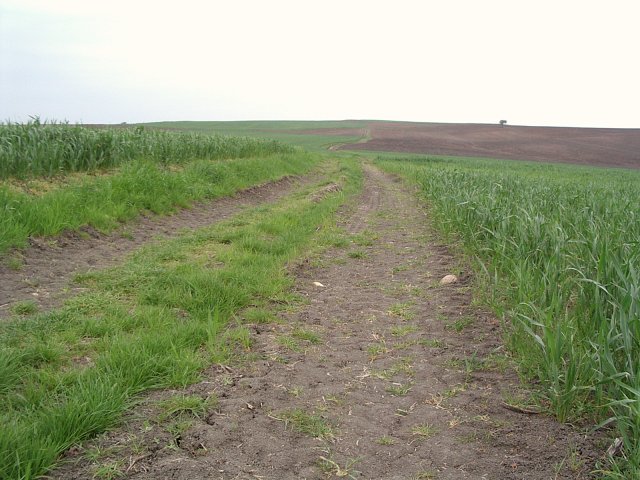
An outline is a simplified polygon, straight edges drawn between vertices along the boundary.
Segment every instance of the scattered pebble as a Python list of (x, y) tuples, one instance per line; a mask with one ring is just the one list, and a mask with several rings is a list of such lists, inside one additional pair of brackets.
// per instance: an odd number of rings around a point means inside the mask
[(317, 282), (313, 282), (314, 285), (320, 287), (324, 287), (326, 286), (321, 283), (316, 281)]
[(440, 280), (440, 284), (442, 285), (451, 284), (457, 282), (458, 279), (457, 276), (450, 274), (445, 276)]

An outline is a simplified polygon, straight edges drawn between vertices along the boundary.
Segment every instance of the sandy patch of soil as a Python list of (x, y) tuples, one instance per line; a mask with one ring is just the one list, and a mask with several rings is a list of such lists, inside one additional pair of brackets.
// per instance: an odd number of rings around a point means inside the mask
[[(286, 323), (251, 325), (254, 359), (232, 368), (216, 366), (204, 373), (204, 380), (184, 392), (156, 392), (126, 418), (126, 427), (108, 433), (85, 447), (68, 452), (67, 463), (52, 474), (55, 479), (91, 479), (97, 464), (116, 463), (127, 479), (324, 479), (329, 478), (396, 479), (584, 479), (601, 453), (596, 440), (543, 414), (529, 414), (504, 407), (504, 402), (527, 396), (504, 355), (498, 320), (472, 303), (469, 274), (429, 230), (423, 209), (399, 182), (367, 166), (366, 188), (358, 204), (344, 211), (341, 222), (354, 241), (348, 248), (337, 248), (294, 268), (297, 289), (307, 303), (285, 315)], [(190, 427), (176, 434), (158, 419), (157, 400), (176, 393), (186, 393), (204, 398), (214, 395), (219, 399), (219, 406), (193, 421)], [(82, 452), (97, 448), (105, 454), (98, 460), (89, 460)], [(456, 283), (440, 286), (439, 279), (453, 272), (459, 277)]]

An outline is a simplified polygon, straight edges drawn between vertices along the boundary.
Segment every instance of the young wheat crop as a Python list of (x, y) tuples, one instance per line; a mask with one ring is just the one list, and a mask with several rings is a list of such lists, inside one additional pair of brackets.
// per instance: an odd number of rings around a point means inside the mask
[(291, 153), (294, 148), (275, 141), (189, 133), (179, 133), (145, 129), (141, 126), (130, 128), (91, 128), (63, 123), (41, 122), (38, 118), (27, 123), (10, 123), (0, 124), (0, 179), (11, 177), (51, 176), (66, 172), (110, 168), (134, 159), (143, 158), (161, 163), (179, 163), (196, 159), (208, 159), (241, 158), (279, 153)]

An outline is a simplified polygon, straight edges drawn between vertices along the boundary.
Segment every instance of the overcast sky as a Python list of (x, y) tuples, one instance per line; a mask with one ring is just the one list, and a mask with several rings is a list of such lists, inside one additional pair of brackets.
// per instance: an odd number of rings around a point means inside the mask
[(511, 124), (640, 128), (640, 2), (636, 0), (589, 1), (559, 0), (451, 0), (447, 1), (305, 0), (146, 1), (0, 0), (0, 120), (25, 120), (31, 115), (74, 122), (105, 123), (175, 120), (308, 119), (382, 119), (439, 122), (470, 122), (493, 123), (505, 118)]

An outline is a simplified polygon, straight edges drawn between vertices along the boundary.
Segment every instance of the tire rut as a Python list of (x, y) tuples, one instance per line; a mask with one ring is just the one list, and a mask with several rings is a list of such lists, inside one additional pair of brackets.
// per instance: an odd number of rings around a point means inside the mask
[(346, 223), (346, 230), (352, 234), (358, 233), (364, 230), (368, 220), (368, 216), (374, 211), (380, 208), (382, 200), (381, 196), (384, 188), (382, 182), (381, 172), (367, 164), (363, 165), (364, 175), (364, 185), (363, 192), (357, 206), (357, 211)]
[(73, 278), (78, 274), (116, 265), (129, 253), (143, 245), (158, 239), (175, 237), (186, 229), (195, 229), (219, 222), (249, 207), (278, 200), (297, 188), (317, 180), (315, 175), (302, 177), (287, 176), (279, 180), (258, 185), (238, 192), (234, 195), (206, 202), (198, 202), (169, 216), (144, 215), (108, 234), (103, 234), (90, 227), (83, 228), (80, 232), (67, 232), (52, 238), (31, 238), (30, 247), (20, 253), (22, 264), (20, 269), (14, 270), (5, 265), (0, 265), (0, 320), (10, 314), (11, 305), (26, 300), (37, 303), (39, 311), (51, 309), (62, 304), (64, 299), (83, 290), (71, 285)]

